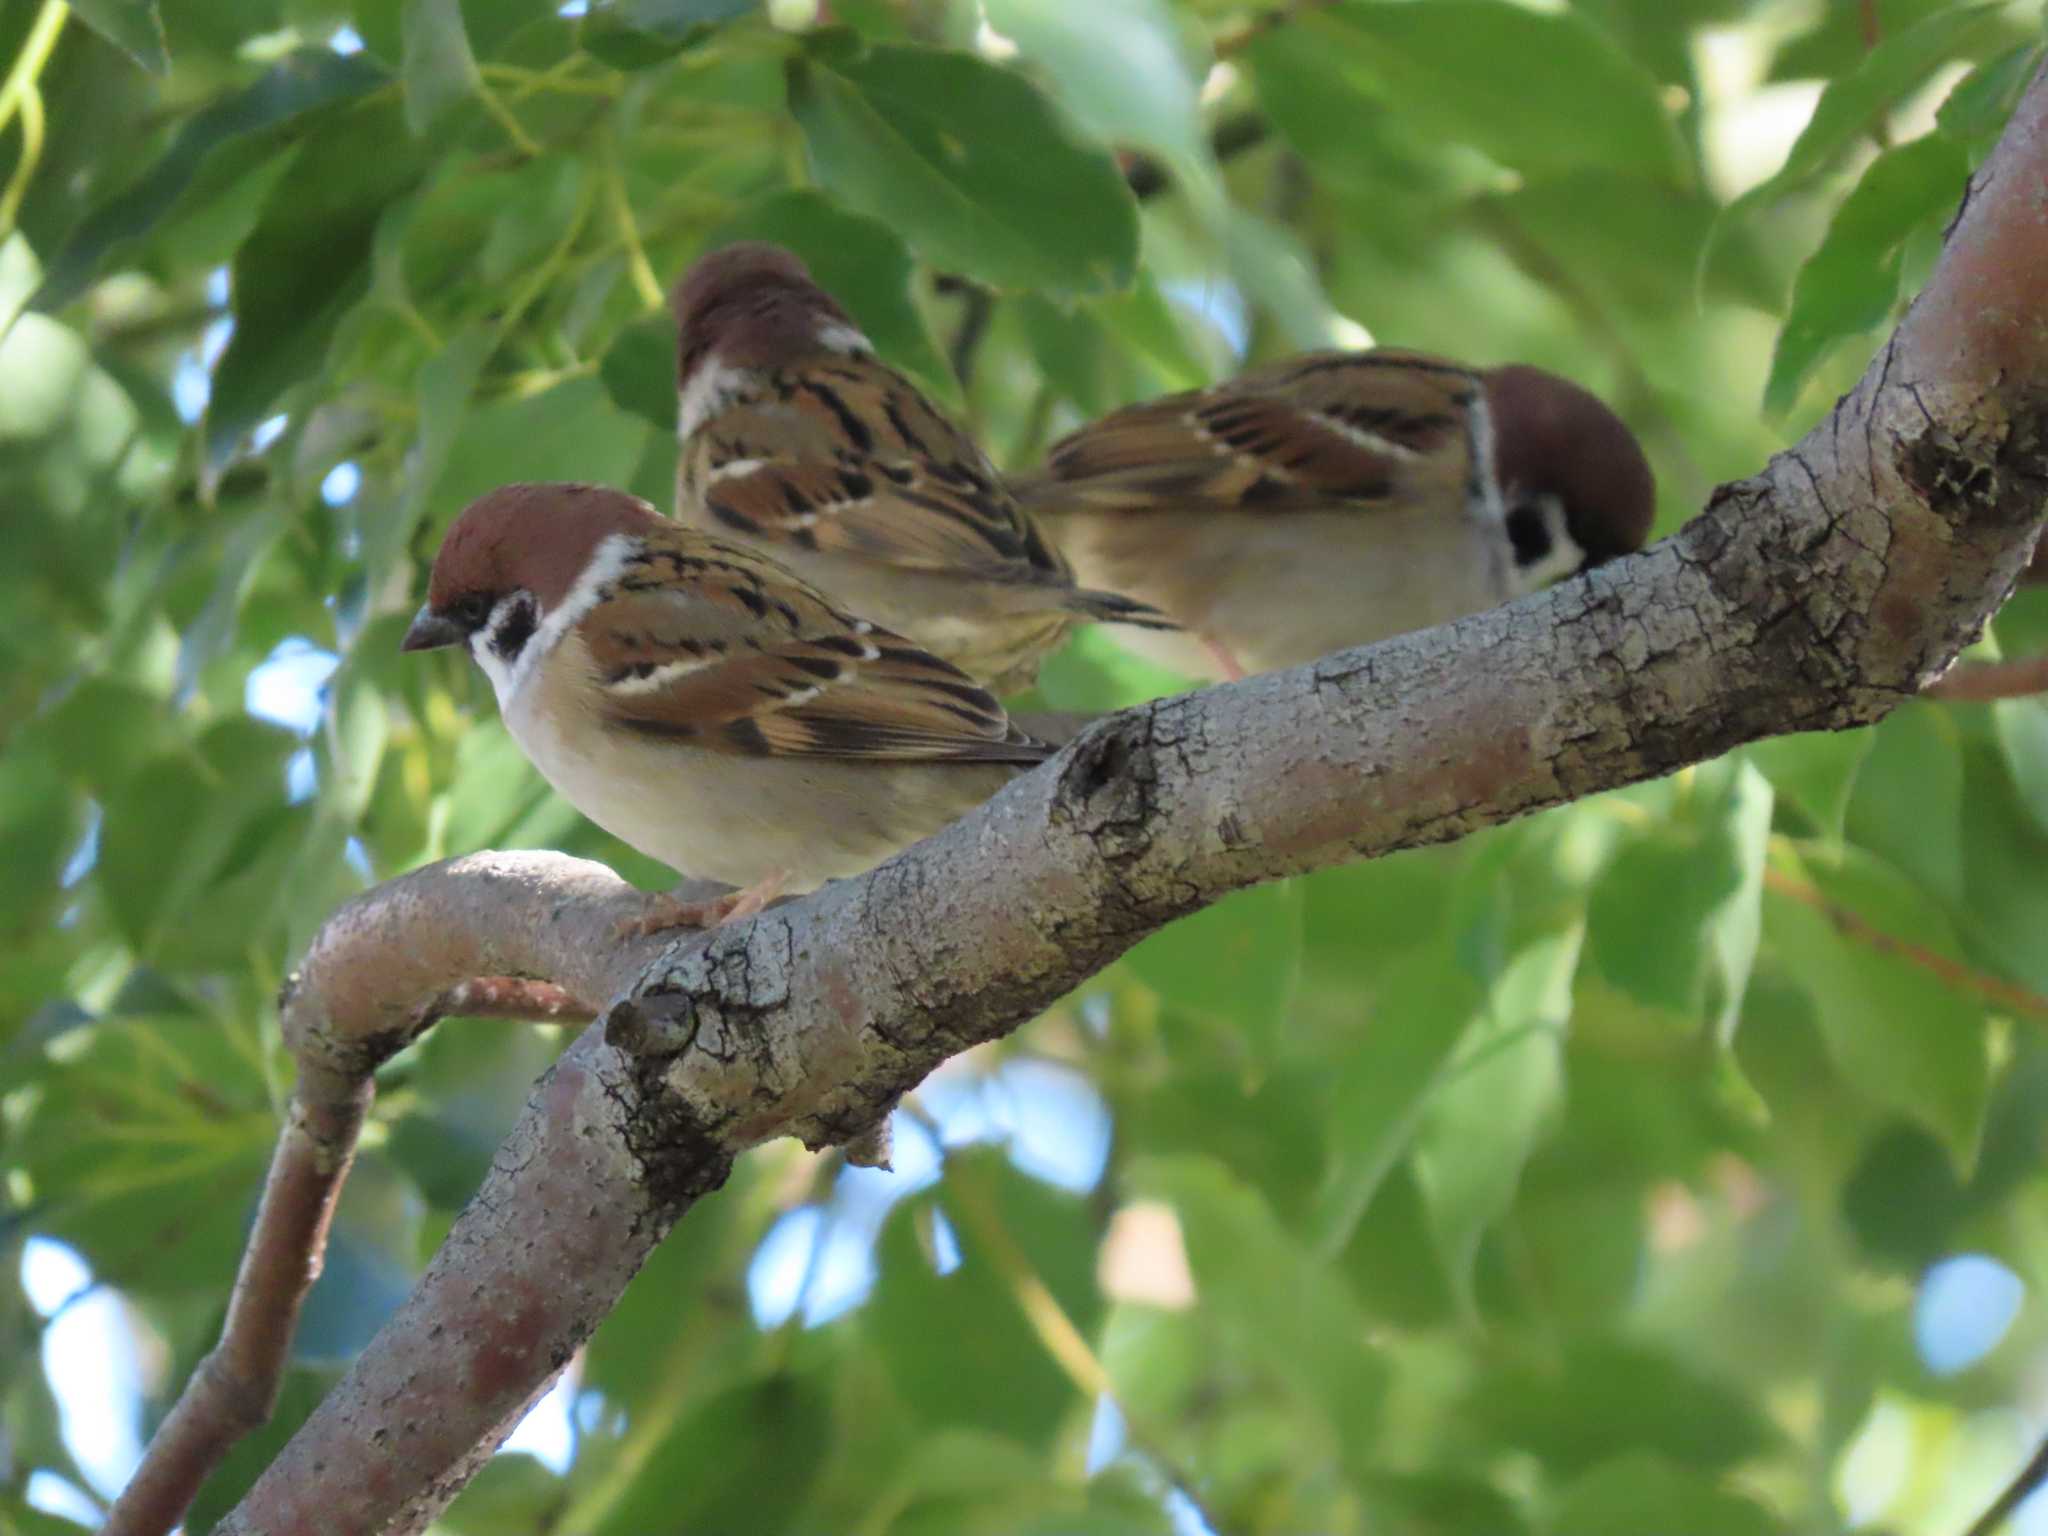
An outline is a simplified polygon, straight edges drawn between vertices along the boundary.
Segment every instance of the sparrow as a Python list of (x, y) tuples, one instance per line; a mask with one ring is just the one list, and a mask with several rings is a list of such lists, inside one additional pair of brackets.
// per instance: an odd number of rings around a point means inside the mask
[(1306, 353), (1204, 388), (1126, 407), (1072, 433), (1051, 447), (1043, 470), (1015, 482), (1025, 507), (1040, 517), (1084, 580), (1129, 592), (1175, 618), (1186, 632), (1127, 637), (1134, 648), (1188, 676), (1211, 678), (1272, 670), (1495, 606), (1581, 568), (1641, 548), (1654, 518), (1654, 476), (1631, 431), (1604, 403), (1570, 381), (1526, 365), (1476, 369), (1415, 352), (1379, 349)]
[(470, 504), (448, 529), (434, 561), (427, 596), (400, 645), (405, 652), (463, 645), (492, 684), (504, 724), (537, 770), (581, 813), (641, 852), (683, 873), (741, 888), (711, 903), (656, 898), (637, 931), (711, 924), (755, 913), (776, 895), (858, 872), (956, 818), (1054, 750), (1015, 729), (994, 697), (959, 670), (891, 631), (853, 615), (760, 553), (673, 523), (637, 497), (587, 484), (525, 484), (503, 487)]
[(1065, 561), (1019, 504), (972, 437), (933, 405), (904, 375), (878, 360), (868, 339), (793, 253), (769, 243), (739, 243), (710, 252), (687, 272), (672, 294), (679, 335), (677, 517), (686, 524), (761, 548), (837, 600), (1005, 693), (1030, 685), (1041, 659), (1083, 618), (1170, 628), (1162, 614), (1111, 592), (1078, 588)]

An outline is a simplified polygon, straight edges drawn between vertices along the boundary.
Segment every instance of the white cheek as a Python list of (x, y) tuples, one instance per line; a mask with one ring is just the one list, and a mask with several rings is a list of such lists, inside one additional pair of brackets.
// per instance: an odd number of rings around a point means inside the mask
[(861, 331), (849, 325), (834, 323), (822, 327), (817, 334), (817, 342), (826, 349), (848, 355), (859, 356), (871, 353), (873, 349), (871, 342)]
[(1504, 523), (1507, 515), (1496, 471), (1495, 456), (1496, 438), (1489, 405), (1483, 388), (1473, 391), (1468, 415), (1473, 474), (1480, 497), (1482, 516), (1496, 525)]
[(725, 366), (715, 354), (706, 359), (695, 371), (679, 396), (677, 431), (679, 440), (686, 440), (725, 408), (747, 383), (747, 376), (740, 371)]

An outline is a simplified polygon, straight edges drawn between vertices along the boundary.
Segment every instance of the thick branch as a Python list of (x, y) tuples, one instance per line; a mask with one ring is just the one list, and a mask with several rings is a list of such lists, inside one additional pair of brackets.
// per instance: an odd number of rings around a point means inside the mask
[[(234, 1288), (220, 1343), (203, 1361), (153, 1438), (141, 1466), (108, 1515), (109, 1536), (158, 1536), (175, 1525), (227, 1450), (272, 1412), (302, 1305), (321, 1269), (327, 1230), (372, 1097), (371, 1076), (379, 1065), (439, 1018), (452, 1014), (537, 1020), (590, 1019), (655, 946), (619, 947), (613, 929), (640, 899), (607, 868), (554, 855), (504, 854), (463, 859), (392, 882), (347, 905), (330, 918), (280, 998), (282, 1029), (297, 1058), (298, 1080)], [(558, 977), (541, 982), (503, 971)]]
[[(1650, 778), (1769, 734), (1872, 722), (1941, 671), (2008, 591), (2032, 544), (2047, 482), (2048, 332), (2042, 327), (2048, 95), (2038, 80), (1966, 203), (1932, 284), (1857, 390), (1808, 438), (1751, 480), (1727, 488), (1675, 539), (1511, 607), (1271, 676), (1153, 704), (1106, 720), (972, 816), (879, 869), (662, 955), (551, 1072), (420, 1286), (220, 1531), (417, 1531), (441, 1508), (607, 1309), (661, 1230), (746, 1147), (789, 1133), (817, 1146), (860, 1136), (945, 1056), (1014, 1028), (1162, 924), (1247, 884), (1469, 833), (1581, 795)], [(408, 1004), (472, 975), (546, 974), (587, 999), (628, 974), (626, 959), (598, 942), (550, 949), (564, 969), (512, 962), (494, 935), (556, 923), (590, 936), (615, 897), (602, 888), (559, 898), (537, 863), (526, 884), (492, 891), (455, 866), (369, 898), (335, 921), (366, 963), (335, 980), (335, 1011), (403, 1029)], [(425, 942), (436, 962), (410, 965), (406, 945)]]

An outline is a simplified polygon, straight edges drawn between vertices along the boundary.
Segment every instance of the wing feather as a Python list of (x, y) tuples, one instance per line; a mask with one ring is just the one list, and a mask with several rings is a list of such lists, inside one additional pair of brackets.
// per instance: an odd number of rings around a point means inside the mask
[(1173, 395), (1120, 410), (1054, 444), (1043, 473), (1019, 486), (1027, 507), (1052, 511), (1065, 508), (1283, 511), (1389, 504), (1418, 482), (1470, 478), (1470, 411), (1482, 385), (1471, 371), (1420, 354), (1381, 351), (1312, 353), (1252, 371), (1212, 388)]
[(900, 637), (841, 612), (818, 593), (752, 553), (678, 529), (649, 548), (575, 626), (597, 683), (601, 717), (618, 730), (691, 740), (709, 749), (740, 755), (939, 762), (1035, 764), (1053, 750), (1016, 730), (995, 698), (963, 673)]
[(851, 554), (897, 566), (1023, 585), (1069, 585), (1068, 566), (1031, 520), (973, 439), (933, 407), (905, 377), (869, 355), (833, 357), (767, 373), (760, 386), (739, 398), (685, 442), (679, 478), (682, 498), (712, 523), (751, 538), (823, 552)]

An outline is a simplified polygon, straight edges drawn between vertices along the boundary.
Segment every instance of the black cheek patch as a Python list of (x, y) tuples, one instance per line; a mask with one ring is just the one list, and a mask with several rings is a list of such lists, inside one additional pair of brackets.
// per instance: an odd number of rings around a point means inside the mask
[(1526, 568), (1536, 564), (1552, 553), (1553, 539), (1541, 505), (1524, 503), (1511, 508), (1506, 519), (1506, 529), (1517, 565)]
[(492, 632), (490, 642), (495, 653), (509, 664), (516, 659), (537, 631), (537, 617), (534, 604), (530, 598), (522, 596), (513, 603), (499, 620)]

